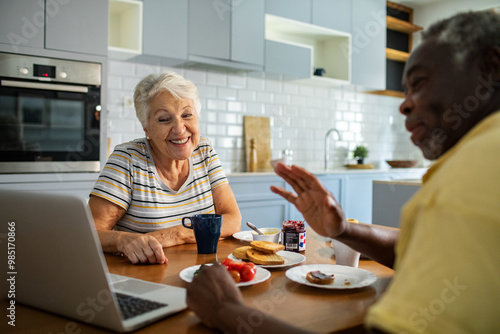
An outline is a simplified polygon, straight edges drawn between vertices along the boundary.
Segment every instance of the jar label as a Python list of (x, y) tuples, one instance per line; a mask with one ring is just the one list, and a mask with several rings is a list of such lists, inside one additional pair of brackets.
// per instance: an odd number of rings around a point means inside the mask
[(285, 250), (287, 251), (300, 252), (305, 250), (306, 248), (306, 233), (304, 232), (283, 232), (283, 243), (285, 246)]

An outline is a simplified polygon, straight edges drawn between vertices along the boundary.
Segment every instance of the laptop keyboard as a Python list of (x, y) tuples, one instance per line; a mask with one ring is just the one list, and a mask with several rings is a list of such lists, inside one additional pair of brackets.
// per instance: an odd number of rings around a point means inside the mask
[(166, 304), (160, 303), (120, 293), (116, 293), (122, 315), (125, 320), (148, 312), (162, 307), (169, 306)]

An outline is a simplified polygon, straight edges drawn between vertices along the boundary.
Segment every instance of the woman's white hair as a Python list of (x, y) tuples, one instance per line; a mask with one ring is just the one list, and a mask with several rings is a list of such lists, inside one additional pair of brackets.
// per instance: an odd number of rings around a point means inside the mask
[(163, 91), (169, 91), (176, 99), (188, 99), (192, 100), (197, 114), (199, 115), (201, 107), (201, 103), (199, 97), (197, 88), (194, 83), (184, 78), (180, 75), (171, 71), (165, 71), (167, 72), (151, 74), (143, 78), (136, 86), (134, 94), (134, 103), (136, 111), (136, 114), (144, 129), (147, 129), (147, 123), (150, 110), (150, 103), (152, 98)]

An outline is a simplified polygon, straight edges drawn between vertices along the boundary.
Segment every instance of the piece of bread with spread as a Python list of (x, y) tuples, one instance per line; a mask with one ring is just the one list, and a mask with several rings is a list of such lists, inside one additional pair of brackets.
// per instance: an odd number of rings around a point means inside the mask
[(306, 278), (309, 282), (316, 284), (325, 285), (330, 284), (334, 282), (334, 276), (332, 273), (331, 275), (323, 273), (319, 271), (312, 271), (307, 273)]

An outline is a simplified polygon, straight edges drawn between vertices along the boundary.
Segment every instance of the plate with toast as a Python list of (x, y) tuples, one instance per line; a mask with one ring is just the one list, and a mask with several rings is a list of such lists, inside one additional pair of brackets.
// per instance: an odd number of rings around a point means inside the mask
[(305, 256), (299, 253), (287, 251), (284, 250), (284, 245), (274, 243), (265, 241), (252, 241), (249, 246), (244, 246), (236, 248), (228, 257), (233, 260), (248, 261), (255, 263), (257, 266), (265, 268), (280, 268), (292, 266), (304, 262), (306, 258)]

